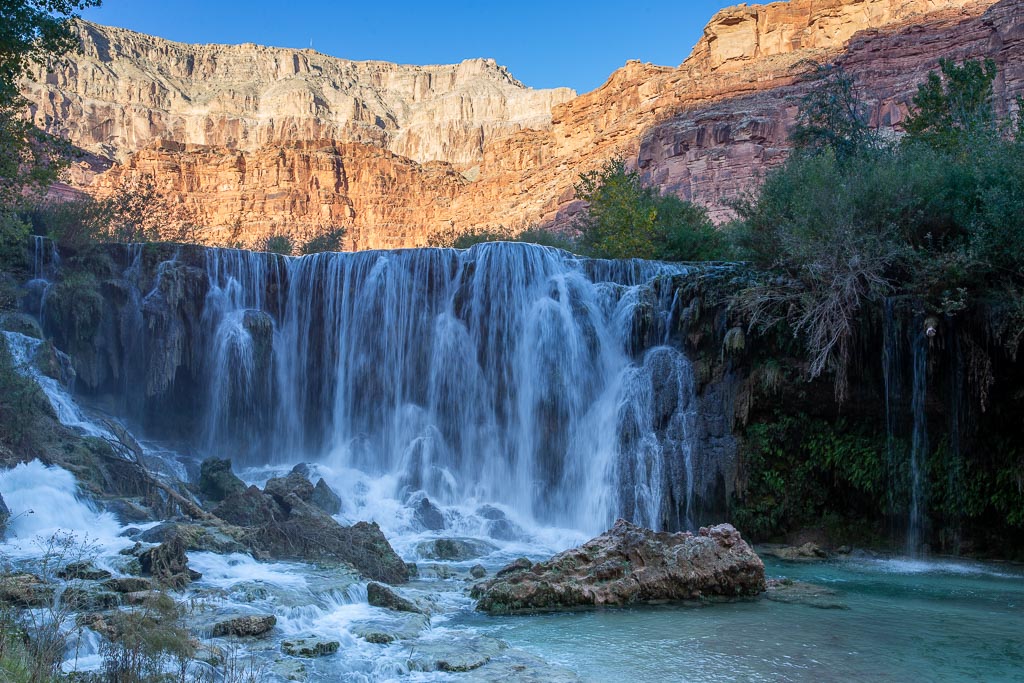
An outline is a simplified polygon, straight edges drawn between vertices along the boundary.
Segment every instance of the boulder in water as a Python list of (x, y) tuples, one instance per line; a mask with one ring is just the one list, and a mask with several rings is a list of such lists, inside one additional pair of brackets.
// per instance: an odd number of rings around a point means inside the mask
[(246, 487), (243, 481), (233, 474), (230, 459), (209, 458), (202, 463), (198, 487), (199, 492), (202, 497), (211, 502), (220, 502), (233, 495), (245, 491)]
[(828, 557), (828, 553), (812, 541), (799, 546), (767, 546), (758, 548), (761, 554), (792, 562), (812, 562), (826, 560)]
[(308, 636), (308, 637), (293, 639), (282, 642), (282, 651), (286, 654), (297, 657), (310, 658), (328, 656), (337, 652), (340, 646), (340, 642), (325, 639), (314, 636)]
[(375, 582), (370, 582), (367, 587), (368, 601), (369, 605), (380, 607), (394, 611), (416, 613), (423, 613), (422, 609), (412, 601), (400, 595), (395, 591), (388, 587)]
[(138, 577), (116, 577), (103, 582), (103, 587), (111, 591), (118, 593), (135, 593), (152, 590), (153, 586), (152, 582), (146, 578)]
[(213, 514), (226, 521), (244, 528), (243, 542), (259, 554), (274, 559), (296, 559), (317, 562), (344, 562), (350, 564), (368, 578), (389, 583), (404, 583), (409, 578), (409, 569), (392, 548), (377, 525), (361, 522), (349, 527), (342, 526), (331, 516), (308, 501), (312, 496), (314, 488), (302, 475), (294, 472), (285, 477), (270, 480), (264, 492), (253, 486), (226, 499), (213, 510)]
[(111, 578), (111, 572), (95, 567), (90, 561), (79, 561), (70, 563), (57, 572), (57, 577), (66, 580), (76, 580), (101, 581)]
[(230, 619), (216, 623), (212, 628), (212, 637), (236, 636), (241, 637), (261, 637), (270, 632), (276, 624), (276, 617), (272, 615), (250, 615)]
[(412, 671), (461, 673), (472, 671), (485, 665), (509, 648), (504, 641), (485, 636), (468, 636), (461, 634), (450, 634), (448, 638), (417, 641), (408, 663)]
[(520, 540), (526, 535), (521, 527), (510, 520), (502, 510), (490, 505), (483, 505), (476, 509), (476, 515), (485, 519), (484, 530), (489, 537), (497, 540), (508, 541)]
[(335, 515), (340, 514), (342, 507), (342, 500), (330, 487), (323, 478), (320, 478), (315, 487), (310, 502), (328, 515)]
[(768, 579), (767, 584), (767, 591), (764, 597), (771, 601), (790, 604), (800, 604), (821, 609), (850, 609), (841, 599), (839, 592), (830, 588), (810, 583), (783, 578), (784, 579)]
[(731, 597), (754, 596), (766, 591), (764, 564), (730, 524), (701, 529), (699, 534), (655, 532), (619, 519), (612, 529), (581, 546), (561, 553), (547, 561), (527, 567), (522, 564), (502, 570), (495, 578), (475, 585), (471, 596), (479, 600), (477, 609), (493, 613), (507, 613), (603, 605), (620, 605), (669, 600), (690, 600), (716, 596)]
[(52, 587), (39, 577), (28, 573), (0, 574), (0, 603), (20, 608), (28, 608), (41, 607), (49, 604), (52, 599), (53, 593)]
[(413, 517), (415, 522), (421, 527), (426, 530), (435, 531), (440, 531), (446, 528), (444, 516), (441, 510), (424, 495), (420, 494), (412, 499), (409, 504), (413, 511)]
[(490, 543), (478, 539), (468, 538), (443, 538), (419, 543), (416, 547), (417, 552), (423, 559), (450, 561), (463, 561), (485, 556), (495, 551), (497, 547)]
[(245, 552), (246, 547), (226, 531), (238, 532), (230, 527), (220, 528), (208, 525), (173, 522), (167, 522), (151, 528), (135, 536), (135, 540), (151, 543), (162, 543), (175, 536), (180, 537), (185, 544), (187, 550), (212, 552), (224, 554), (228, 553)]

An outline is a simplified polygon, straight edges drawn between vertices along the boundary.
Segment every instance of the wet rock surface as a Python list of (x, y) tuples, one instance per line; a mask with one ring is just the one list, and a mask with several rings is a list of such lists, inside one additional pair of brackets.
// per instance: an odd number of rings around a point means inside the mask
[(168, 541), (150, 549), (142, 551), (138, 556), (139, 564), (143, 574), (151, 576), (156, 583), (166, 588), (181, 589), (202, 576), (188, 567), (188, 560), (185, 550), (186, 546), (181, 537), (174, 535)]
[(31, 607), (40, 607), (50, 602), (53, 593), (52, 588), (41, 578), (30, 573), (20, 572), (11, 574), (0, 575), (0, 603), (22, 608)]
[(493, 613), (509, 613), (604, 605), (618, 605), (715, 597), (745, 597), (758, 595), (766, 589), (763, 563), (730, 524), (701, 529), (698, 534), (656, 532), (619, 520), (612, 529), (579, 547), (560, 553), (547, 561), (527, 567), (521, 562), (505, 567), (495, 578), (475, 585), (470, 595), (478, 600), (477, 609)]
[(769, 600), (776, 602), (790, 604), (797, 604), (822, 609), (849, 609), (848, 605), (843, 602), (839, 591), (812, 583), (785, 579), (768, 579), (767, 584), (767, 590), (764, 597)]
[(335, 515), (340, 514), (342, 507), (342, 500), (321, 477), (314, 488), (310, 501), (314, 505), (328, 515)]
[(233, 474), (231, 460), (211, 458), (204, 461), (201, 466), (198, 488), (200, 495), (210, 502), (220, 502), (234, 494), (240, 493), (246, 489), (244, 482)]
[(442, 538), (419, 543), (416, 547), (417, 554), (424, 559), (448, 561), (463, 561), (483, 557), (497, 550), (496, 546), (483, 540), (470, 538)]
[(473, 636), (459, 633), (450, 635), (443, 639), (425, 640), (418, 642), (408, 661), (409, 668), (413, 671), (431, 672), (436, 671), (454, 673), (466, 672), (478, 669), (487, 664), (495, 657), (508, 648), (507, 644), (500, 640), (484, 636)]
[(212, 633), (213, 637), (233, 636), (244, 637), (260, 637), (266, 635), (275, 627), (277, 619), (274, 615), (249, 615), (218, 622), (213, 626)]
[(759, 554), (770, 556), (784, 561), (805, 562), (823, 561), (829, 558), (828, 552), (813, 542), (808, 542), (798, 546), (768, 545), (758, 548)]
[(340, 646), (340, 642), (309, 635), (308, 637), (298, 638), (282, 641), (282, 651), (286, 654), (297, 657), (308, 658), (322, 657), (331, 655), (337, 652)]
[(423, 613), (423, 609), (419, 607), (416, 603), (400, 595), (394, 590), (381, 584), (374, 582), (370, 582), (367, 587), (368, 601), (370, 605), (401, 612)]
[(368, 578), (389, 583), (404, 583), (409, 578), (409, 569), (393, 549), (376, 523), (359, 522), (351, 526), (342, 526), (329, 514), (313, 503), (316, 490), (301, 470), (294, 470), (286, 476), (270, 479), (263, 491), (254, 486), (231, 494), (213, 509), (213, 514), (229, 523), (243, 528), (241, 542), (261, 556), (277, 559), (294, 559), (317, 562), (344, 562), (350, 564)]

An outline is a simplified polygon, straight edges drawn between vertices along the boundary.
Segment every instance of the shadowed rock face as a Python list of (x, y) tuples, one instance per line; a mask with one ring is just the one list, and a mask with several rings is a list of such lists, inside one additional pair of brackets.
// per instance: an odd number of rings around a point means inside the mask
[(669, 600), (689, 600), (713, 597), (738, 597), (755, 596), (767, 589), (763, 563), (730, 524), (701, 528), (697, 536), (688, 533), (659, 533), (619, 520), (612, 529), (581, 546), (561, 553), (547, 561), (530, 566), (528, 562), (518, 561), (498, 572), (495, 578), (475, 585), (471, 595), (479, 600), (477, 608), (494, 614), (607, 605), (615, 606)]
[(713, 17), (690, 57), (676, 68), (631, 62), (612, 74), (602, 87), (575, 98), (568, 90), (536, 91), (521, 87), (503, 68), (481, 59), (443, 67), (412, 67), (336, 60), (311, 52), (253, 46), (192, 46), (88, 24), (80, 29), (87, 50), (47, 73), (42, 67), (25, 86), (37, 122), (106, 158), (74, 169), (74, 184), (102, 195), (126, 178), (152, 175), (161, 189), (194, 205), (209, 228), (200, 239), (219, 244), (238, 220), (248, 241), (281, 227), (298, 236), (344, 225), (347, 249), (418, 247), (437, 229), (506, 225), (516, 228), (535, 223), (565, 225), (580, 208), (571, 189), (578, 173), (595, 169), (612, 156), (624, 155), (661, 189), (707, 205), (716, 219), (727, 219), (730, 200), (755, 186), (765, 170), (785, 159), (799, 99), (816, 85), (801, 79), (814, 62), (837, 60), (862, 84), (874, 126), (897, 129), (917, 86), (941, 58), (993, 57), (1002, 73), (996, 84), (997, 108), (1003, 111), (1024, 88), (1024, 48), (1021, 37), (1024, 0), (793, 0), (727, 9)]

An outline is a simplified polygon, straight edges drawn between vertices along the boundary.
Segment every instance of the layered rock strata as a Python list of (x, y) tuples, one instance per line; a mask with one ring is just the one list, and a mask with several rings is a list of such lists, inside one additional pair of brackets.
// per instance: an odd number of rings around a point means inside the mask
[[(996, 84), (997, 109), (1007, 114), (1024, 88), (1024, 0), (796, 0), (722, 10), (711, 20), (689, 58), (677, 68), (630, 62), (596, 90), (572, 99), (570, 91), (531, 91), (494, 63), (478, 60), (447, 67), (411, 67), (337, 60), (312, 52), (245, 46), (190, 46), (85, 23), (81, 29), (86, 54), (37, 73), (26, 87), (36, 121), (100, 155), (74, 173), (75, 183), (103, 195), (127, 178), (152, 174), (162, 191), (193, 205), (209, 228), (202, 241), (223, 243), (231, 225), (239, 225), (246, 240), (278, 230), (302, 236), (338, 226), (348, 228), (347, 248), (421, 246), (435, 231), (504, 225), (515, 229), (536, 223), (564, 226), (580, 208), (571, 188), (577, 176), (620, 154), (663, 190), (707, 205), (717, 220), (728, 219), (731, 200), (754, 187), (765, 170), (785, 159), (800, 98), (817, 85), (806, 77), (819, 62), (838, 61), (856, 80), (877, 128), (898, 129), (918, 84), (941, 58), (993, 57), (1001, 72)], [(107, 172), (102, 157), (119, 162)]]

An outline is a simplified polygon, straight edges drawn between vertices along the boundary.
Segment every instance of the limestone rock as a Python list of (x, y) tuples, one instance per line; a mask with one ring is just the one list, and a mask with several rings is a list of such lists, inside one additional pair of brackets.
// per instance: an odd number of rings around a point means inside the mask
[(482, 667), (509, 647), (502, 641), (484, 636), (468, 636), (461, 634), (452, 634), (444, 639), (423, 640), (418, 642), (408, 662), (410, 670), (429, 672), (437, 671), (455, 673), (467, 672)]
[(328, 656), (337, 652), (340, 646), (339, 641), (333, 641), (313, 636), (287, 640), (282, 642), (282, 651), (286, 654), (297, 657), (310, 658)]
[(219, 622), (214, 625), (212, 631), (212, 637), (223, 637), (229, 635), (243, 637), (262, 637), (271, 631), (276, 624), (276, 617), (272, 615), (248, 615)]
[(423, 495), (413, 499), (410, 504), (413, 510), (414, 521), (424, 529), (432, 531), (440, 531), (446, 528), (443, 512), (425, 496)]
[(320, 478), (315, 487), (310, 502), (328, 515), (336, 515), (340, 513), (342, 508), (342, 500), (330, 487), (323, 478)]
[(416, 547), (417, 554), (424, 559), (450, 561), (462, 561), (485, 556), (495, 551), (497, 547), (488, 542), (472, 538), (442, 538), (419, 543)]
[(233, 473), (230, 459), (209, 458), (202, 463), (198, 485), (199, 493), (207, 500), (211, 502), (220, 502), (232, 495), (243, 492), (246, 488), (245, 484)]
[(408, 580), (410, 570), (392, 548), (376, 523), (359, 522), (351, 526), (342, 526), (332, 517), (308, 501), (312, 499), (315, 489), (303, 475), (292, 473), (285, 477), (270, 480), (264, 492), (254, 486), (228, 497), (213, 510), (213, 514), (230, 523), (244, 528), (243, 542), (256, 551), (272, 558), (295, 559), (318, 562), (347, 562), (370, 579), (392, 583), (402, 583)]
[(28, 573), (21, 572), (10, 574), (0, 574), (0, 603), (20, 608), (28, 608), (41, 607), (48, 604), (52, 600), (53, 590), (44, 580), (39, 577)]
[(416, 613), (423, 613), (423, 610), (412, 601), (400, 595), (395, 591), (388, 587), (375, 582), (371, 582), (367, 585), (368, 601), (369, 605), (380, 607), (394, 611)]
[(107, 589), (117, 593), (134, 593), (152, 590), (154, 586), (150, 580), (140, 577), (118, 577), (105, 580), (102, 585)]
[(850, 609), (840, 598), (839, 592), (833, 589), (815, 584), (787, 579), (768, 579), (765, 598), (771, 601), (789, 604), (798, 604), (821, 609)]
[(774, 557), (782, 560), (800, 562), (809, 562), (822, 561), (828, 559), (828, 553), (818, 545), (812, 542), (807, 542), (800, 546), (765, 546), (759, 549), (760, 553), (766, 555)]
[(732, 597), (756, 596), (765, 590), (764, 564), (730, 524), (701, 529), (699, 534), (654, 532), (619, 519), (612, 529), (579, 547), (560, 553), (549, 560), (532, 566), (517, 564), (502, 570), (495, 578), (475, 585), (471, 595), (479, 600), (478, 609), (494, 613), (504, 613), (585, 606), (620, 605), (669, 600), (691, 600), (715, 596)]

